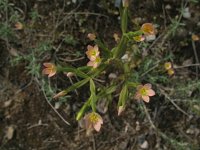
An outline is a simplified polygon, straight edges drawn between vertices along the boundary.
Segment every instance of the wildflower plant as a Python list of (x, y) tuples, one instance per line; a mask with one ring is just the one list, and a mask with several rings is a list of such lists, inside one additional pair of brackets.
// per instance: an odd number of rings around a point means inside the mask
[[(91, 45), (88, 45), (85, 53), (88, 59), (88, 63), (81, 67), (76, 68), (69, 65), (63, 66), (59, 64), (55, 65), (51, 63), (44, 63), (45, 69), (44, 67), (43, 73), (51, 77), (60, 72), (65, 73), (71, 73), (76, 76), (82, 79), (71, 86), (61, 91), (57, 94), (52, 96), (55, 99), (66, 95), (70, 92), (75, 90), (85, 85), (89, 85), (89, 91), (90, 95), (82, 107), (79, 111), (76, 116), (76, 120), (83, 118), (87, 131), (95, 130), (100, 131), (101, 126), (103, 123), (103, 119), (97, 111), (97, 102), (103, 98), (111, 96), (119, 91), (118, 103), (118, 107), (116, 111), (120, 115), (125, 109), (126, 104), (129, 99), (133, 99), (141, 101), (149, 102), (151, 97), (155, 95), (154, 91), (151, 84), (146, 83), (143, 85), (138, 80), (134, 79), (135, 68), (137, 67), (138, 63), (133, 64), (134, 54), (134, 49), (131, 49), (130, 43), (138, 44), (140, 42), (144, 42), (146, 38), (150, 35), (155, 35), (156, 31), (154, 25), (151, 23), (145, 23), (136, 31), (127, 31), (128, 19), (128, 12), (129, 4), (128, 0), (123, 0), (122, 7), (120, 10), (121, 24), (121, 29), (122, 35), (118, 39), (116, 45), (110, 50), (96, 35), (92, 33), (88, 34), (88, 38), (95, 44)], [(104, 85), (97, 84), (98, 80), (95, 79), (102, 76), (106, 73), (113, 73), (109, 71), (111, 70), (115, 71), (117, 69), (119, 73), (116, 78)]]

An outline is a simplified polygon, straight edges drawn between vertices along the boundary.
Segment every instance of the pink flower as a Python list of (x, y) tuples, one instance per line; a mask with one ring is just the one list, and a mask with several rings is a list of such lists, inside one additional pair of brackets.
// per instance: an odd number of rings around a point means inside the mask
[(92, 41), (94, 41), (96, 39), (96, 35), (92, 33), (90, 33), (86, 36)]
[(96, 59), (92, 61), (91, 59), (87, 64), (87, 66), (92, 66), (90, 67), (96, 68), (100, 65), (101, 61), (101, 59), (98, 55), (98, 57), (96, 57)]
[(84, 119), (85, 123), (85, 128), (86, 126), (87, 131), (90, 131), (94, 129), (95, 130), (98, 132), (99, 132), (102, 124), (103, 124), (103, 120), (101, 116), (97, 113), (96, 112), (92, 112), (90, 113), (86, 115), (85, 115)]
[(152, 87), (152, 85), (150, 84), (146, 84), (144, 85), (140, 85), (137, 87), (137, 91), (135, 95), (135, 99), (139, 100), (143, 99), (144, 101), (148, 103), (150, 99), (150, 97), (155, 95), (155, 91), (151, 89)]
[(89, 59), (91, 60), (89, 61), (94, 61), (99, 55), (100, 54), (98, 46), (96, 44), (94, 47), (90, 45), (88, 45), (87, 47), (88, 51), (87, 49), (86, 54), (88, 58)]
[(141, 28), (141, 32), (142, 30), (144, 34), (147, 35), (155, 35), (156, 33), (156, 31), (154, 25), (151, 23), (144, 23)]
[(15, 29), (18, 30), (22, 30), (23, 28), (23, 24), (20, 22), (16, 22), (15, 25)]
[(137, 35), (139, 36), (134, 36), (133, 39), (137, 42), (141, 42), (145, 40), (145, 37), (141, 35)]
[(192, 40), (195, 41), (199, 41), (200, 39), (198, 35), (192, 34)]
[(55, 75), (56, 74), (56, 70), (57, 70), (55, 65), (52, 63), (43, 63), (43, 64), (46, 68), (43, 69), (42, 73), (48, 75), (48, 77), (51, 77)]

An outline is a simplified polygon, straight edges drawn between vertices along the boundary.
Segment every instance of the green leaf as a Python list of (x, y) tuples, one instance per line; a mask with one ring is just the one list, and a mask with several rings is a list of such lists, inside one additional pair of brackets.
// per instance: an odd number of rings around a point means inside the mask
[(80, 70), (82, 69), (72, 67), (70, 66), (63, 67), (59, 66), (57, 66), (57, 71), (60, 72), (60, 71), (67, 72), (71, 72), (75, 74), (80, 77), (84, 78), (88, 78), (89, 76), (82, 71)]
[(68, 93), (78, 88), (79, 88), (87, 83), (90, 79), (91, 78), (86, 78), (74, 84), (65, 90), (66, 92), (67, 93)]
[(126, 84), (125, 84), (122, 89), (120, 93), (118, 105), (118, 108), (120, 106), (124, 106), (126, 101), (128, 97), (128, 89)]
[(138, 86), (139, 84), (140, 83), (131, 82), (127, 82), (127, 86), (130, 87), (134, 87), (134, 88)]
[(121, 22), (121, 28), (123, 33), (125, 33), (127, 29), (128, 17), (128, 9), (129, 8), (125, 7), (122, 12), (122, 13), (121, 17), (122, 15)]
[(93, 79), (90, 79), (90, 90), (91, 94), (95, 94), (96, 93), (95, 90), (95, 85)]
[(97, 97), (101, 98), (113, 93), (114, 92), (116, 91), (117, 87), (118, 86), (114, 85), (112, 86), (111, 86), (101, 90), (102, 91), (98, 93), (97, 96)]
[(79, 111), (76, 116), (76, 120), (80, 120), (82, 117), (84, 113), (88, 107), (90, 102), (90, 99), (88, 99), (87, 102), (85, 102), (81, 109)]
[(93, 79), (90, 79), (90, 87), (91, 97), (90, 95), (91, 102), (91, 106), (94, 112), (95, 110), (96, 112), (96, 99), (97, 101), (96, 93), (96, 89)]
[(96, 94), (94, 94), (92, 93), (90, 97), (90, 99), (91, 103), (90, 103), (93, 111), (96, 112), (96, 103), (97, 99)]
[(104, 57), (102, 58), (107, 58), (111, 57), (112, 52), (111, 54), (111, 52), (103, 42), (98, 39), (96, 39), (95, 42), (101, 49), (102, 50), (102, 54)]
[(110, 94), (114, 92), (115, 90), (116, 92), (117, 87), (118, 86), (114, 85), (109, 87), (106, 89), (106, 94)]
[(118, 44), (116, 49), (112, 49), (113, 57), (116, 58), (120, 58), (125, 54), (127, 46), (127, 40), (128, 40), (126, 35), (124, 34), (120, 40), (119, 44)]

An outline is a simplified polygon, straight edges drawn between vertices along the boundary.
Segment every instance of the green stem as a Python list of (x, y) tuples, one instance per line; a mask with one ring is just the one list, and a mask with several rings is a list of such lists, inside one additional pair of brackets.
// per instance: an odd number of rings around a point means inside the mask
[(116, 49), (113, 49), (113, 58), (120, 58), (125, 54), (127, 45), (127, 40), (128, 40), (126, 35), (123, 35), (121, 39), (119, 44)]

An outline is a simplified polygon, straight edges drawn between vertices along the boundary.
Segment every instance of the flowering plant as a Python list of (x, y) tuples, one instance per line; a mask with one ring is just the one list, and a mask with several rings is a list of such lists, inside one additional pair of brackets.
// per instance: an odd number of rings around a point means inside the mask
[[(155, 95), (155, 93), (152, 89), (152, 84), (147, 84), (143, 85), (137, 81), (133, 80), (133, 73), (137, 63), (133, 66), (134, 58), (133, 48), (130, 52), (130, 43), (144, 42), (147, 37), (154, 35), (155, 37), (156, 31), (154, 25), (150, 23), (145, 23), (136, 31), (127, 31), (128, 17), (128, 8), (129, 4), (127, 0), (123, 0), (122, 11), (120, 11), (121, 21), (121, 27), (122, 35), (120, 39), (115, 33), (115, 39), (117, 36), (117, 45), (110, 50), (95, 34), (89, 33), (88, 36), (89, 39), (94, 42), (94, 46), (90, 45), (87, 46), (87, 51), (85, 52), (88, 59), (88, 63), (83, 67), (73, 68), (75, 67), (69, 66), (54, 65), (53, 63), (44, 63), (45, 68), (42, 72), (50, 77), (51, 77), (60, 72), (68, 73), (78, 76), (81, 80), (64, 90), (53, 96), (53, 98), (58, 98), (64, 96), (70, 92), (79, 88), (89, 83), (90, 95), (88, 99), (77, 114), (75, 119), (80, 120), (82, 117), (85, 121), (85, 126), (88, 131), (94, 130), (99, 131), (103, 123), (103, 119), (97, 111), (97, 103), (100, 99), (105, 98), (119, 91), (118, 108), (118, 115), (120, 115), (124, 110), (128, 99), (142, 100), (148, 103), (150, 101), (150, 97)], [(109, 74), (111, 81), (103, 86), (97, 86), (98, 80), (94, 80), (98, 77), (101, 77), (105, 72)], [(119, 74), (116, 74), (109, 71), (114, 69), (118, 70)], [(91, 107), (91, 112), (87, 113), (87, 112)]]

